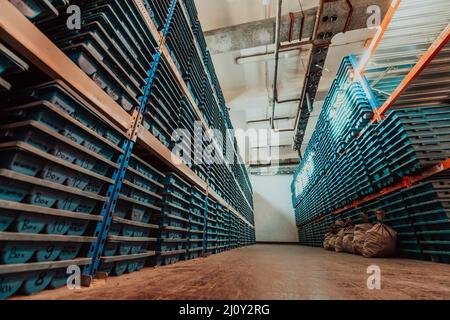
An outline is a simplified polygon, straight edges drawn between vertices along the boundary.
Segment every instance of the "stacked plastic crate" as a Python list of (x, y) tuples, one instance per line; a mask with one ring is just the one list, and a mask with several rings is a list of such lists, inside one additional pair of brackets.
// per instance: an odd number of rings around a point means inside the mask
[[(206, 50), (206, 44), (197, 15), (194, 4), (190, 1), (182, 1), (180, 6), (175, 13), (174, 20), (174, 25), (179, 25), (180, 31), (178, 41), (173, 41), (173, 45), (169, 45), (177, 61), (181, 61), (183, 55), (188, 56), (189, 63), (185, 68), (181, 67), (180, 71), (201, 111), (205, 120), (210, 128), (219, 130), (222, 135), (223, 141), (220, 141), (223, 146), (222, 150), (222, 155), (227, 155), (226, 129), (232, 129), (231, 123), (226, 107), (215, 70), (212, 61), (210, 53)], [(234, 189), (235, 179), (239, 185), (244, 185), (245, 179), (248, 181), (248, 175), (245, 166), (242, 170), (245, 174), (233, 170), (234, 177), (230, 177), (230, 179), (223, 179), (223, 174), (230, 170), (226, 164), (221, 163), (214, 165), (209, 165), (207, 169), (210, 187), (222, 197), (226, 197), (225, 190)], [(245, 194), (245, 198), (239, 192), (235, 209), (251, 211), (253, 209), (248, 210), (243, 204), (245, 200), (250, 201), (252, 196), (249, 189)], [(175, 50), (175, 46), (182, 46), (179, 43), (180, 39), (184, 40), (185, 50)], [(181, 4), (186, 12), (188, 17), (182, 14)], [(188, 30), (189, 26), (193, 31), (193, 38)], [(210, 144), (212, 141), (206, 141)], [(250, 214), (245, 215), (248, 218)]]
[(217, 229), (218, 233), (217, 234), (218, 238), (217, 242), (218, 246), (218, 252), (222, 252), (228, 249), (228, 241), (226, 225), (226, 221), (228, 213), (227, 209), (223, 206), (219, 204), (218, 209), (218, 220)]
[(240, 228), (239, 221), (236, 217), (235, 219), (234, 226), (235, 232), (234, 237), (235, 235), (235, 246), (236, 248), (240, 246)]
[[(228, 154), (226, 139), (226, 129), (232, 129), (231, 123), (210, 54), (206, 48), (206, 43), (197, 15), (194, 3), (190, 1), (179, 1), (174, 14), (172, 37), (166, 41), (174, 59), (179, 67), (179, 71), (185, 81), (207, 124), (212, 129), (216, 129), (221, 132), (223, 140), (217, 142), (223, 148), (213, 151), (221, 154), (215, 154), (208, 151), (215, 145), (202, 128), (203, 140), (199, 141), (199, 135), (193, 135), (193, 145), (203, 145), (204, 154), (195, 153), (193, 159), (203, 159), (203, 164), (196, 163), (191, 167), (199, 176), (207, 178), (209, 187), (223, 198), (229, 198), (233, 207), (248, 219), (253, 221), (253, 207), (245, 203), (252, 201), (251, 189), (247, 187), (245, 195), (236, 190), (236, 184), (243, 186), (247, 181), (249, 185), (248, 173), (245, 167), (241, 167), (241, 172), (234, 171), (225, 163), (217, 163), (208, 157), (208, 153), (217, 159)], [(236, 153), (236, 143), (232, 151)], [(183, 111), (189, 114), (193, 111)]]
[(66, 26), (67, 17), (63, 15), (59, 18), (48, 22), (40, 26), (50, 38), (59, 47), (89, 76), (121, 106), (128, 111), (139, 104), (138, 96), (142, 96), (142, 91), (147, 75), (147, 70), (154, 61), (154, 55), (158, 46), (146, 25), (136, 6), (127, 2), (115, 1), (103, 1), (83, 1), (75, 2), (83, 6), (81, 13), (83, 21), (83, 28), (70, 30)]
[(200, 256), (204, 253), (204, 248), (203, 244), (205, 236), (205, 229), (206, 207), (206, 196), (199, 190), (195, 187), (192, 187), (191, 192), (190, 222), (189, 235), (188, 233), (189, 239), (187, 251), (187, 258), (190, 259), (196, 258)]
[(145, 265), (149, 257), (153, 257), (156, 253), (151, 249), (153, 244), (157, 239), (151, 235), (160, 227), (152, 222), (154, 216), (158, 215), (161, 211), (160, 204), (162, 197), (160, 194), (163, 187), (162, 182), (164, 175), (154, 168), (150, 166), (143, 160), (133, 155), (130, 161), (125, 177), (124, 183), (121, 192), (108, 234), (107, 241), (102, 256), (100, 270), (109, 274), (119, 276), (126, 272), (131, 273), (142, 269)]
[(218, 206), (221, 205), (212, 199), (210, 197), (207, 204), (208, 206), (207, 218), (206, 237), (206, 254), (216, 254), (218, 245), (217, 241), (218, 239)]
[(191, 215), (191, 186), (175, 173), (167, 173), (164, 182), (164, 188), (162, 194), (163, 198), (161, 203), (162, 211), (160, 215), (155, 216), (154, 222), (160, 226), (157, 232), (158, 241), (155, 248), (157, 252), (156, 261), (157, 265), (174, 263), (182, 259), (186, 259), (186, 253), (189, 246), (189, 236), (191, 225), (190, 219)]
[(233, 214), (228, 209), (224, 208), (223, 215), (223, 232), (222, 230), (223, 235), (222, 240), (223, 238), (223, 243), (225, 247), (224, 250), (230, 250), (232, 246), (231, 235), (231, 220), (230, 216)]
[(16, 6), (28, 19), (34, 23), (41, 23), (55, 18), (59, 16), (63, 11), (65, 7), (69, 4), (69, 0), (49, 0), (45, 1), (41, 0), (31, 0), (27, 1), (19, 0), (9, 0), (12, 4)]
[(232, 247), (235, 248), (239, 247), (239, 219), (234, 215), (230, 215), (232, 223), (231, 224), (232, 234), (231, 232), (232, 238)]
[(387, 155), (387, 159), (392, 174), (398, 177), (408, 176), (437, 164), (449, 158), (450, 158), (450, 107), (443, 104), (443, 106), (422, 107), (402, 109), (394, 109), (381, 123), (380, 135)]
[(349, 144), (356, 135), (368, 123), (372, 116), (372, 112), (368, 101), (360, 84), (351, 80), (352, 67), (349, 59), (344, 59), (339, 69), (335, 80), (325, 101), (318, 125), (305, 152), (304, 159), (297, 170), (292, 186), (294, 207), (296, 207), (297, 223), (302, 223), (315, 216), (321, 215), (348, 204), (358, 196), (353, 183), (366, 179), (363, 170), (358, 176), (359, 180), (355, 180), (353, 174), (354, 154), (357, 154), (356, 146)]
[(114, 125), (92, 113), (89, 104), (62, 83), (56, 81), (16, 91), (11, 91), (1, 96), (0, 109), (1, 118), (0, 169), (0, 205), (2, 209), (0, 216), (0, 258), (1, 298), (5, 298), (20, 290), (27, 294), (35, 293), (49, 286), (53, 288), (63, 286), (66, 282), (66, 268), (70, 265), (90, 265), (87, 250), (96, 239), (95, 226), (102, 218), (99, 214), (106, 199), (107, 187), (114, 183), (112, 176), (117, 167), (115, 160), (123, 153), (121, 146), (125, 138)]
[(147, 10), (154, 23), (156, 27), (159, 31), (163, 29), (165, 25), (167, 17), (168, 12), (170, 7), (170, 0), (157, 1), (147, 0), (143, 0), (142, 2)]
[(246, 238), (247, 242), (246, 245), (249, 245), (255, 241), (253, 234), (252, 229), (249, 225), (246, 225), (246, 232), (247, 240)]
[(0, 41), (0, 92), (4, 91), (11, 90), (12, 86), (10, 82), (7, 81), (8, 78), (17, 74), (24, 73), (29, 69), (29, 65), (22, 59), (17, 55), (10, 50), (4, 45)]
[[(183, 94), (173, 77), (170, 77), (170, 70), (166, 62), (163, 59), (160, 63), (156, 73), (143, 121), (143, 126), (162, 142), (168, 148), (173, 149), (175, 143), (179, 142), (173, 140), (175, 130), (178, 130), (181, 121), (180, 117), (182, 114), (180, 109), (184, 106)], [(183, 138), (179, 141), (183, 150), (190, 150), (191, 144)]]
[[(360, 213), (367, 212), (375, 222), (373, 212), (377, 209), (383, 209), (387, 213), (385, 222), (392, 226), (399, 233), (399, 252), (404, 256), (448, 262), (448, 247), (446, 243), (448, 231), (448, 216), (445, 212), (446, 208), (445, 192), (448, 185), (441, 178), (439, 183), (427, 182), (429, 197), (410, 196), (411, 190), (416, 190), (419, 186), (379, 197), (366, 203), (358, 209), (350, 209), (333, 216), (334, 211), (401, 181), (405, 177), (419, 173), (450, 158), (450, 121), (450, 105), (434, 106), (423, 105), (406, 109), (394, 108), (378, 123), (368, 123), (372, 116), (369, 101), (359, 83), (354, 83), (350, 73), (352, 69), (349, 58), (344, 60), (326, 100), (316, 129), (306, 150), (304, 158), (297, 170), (291, 188), (297, 223), (299, 227), (300, 242), (309, 245), (320, 245), (326, 229), (323, 225), (323, 220), (330, 224), (336, 220), (344, 220), (348, 218), (358, 221)], [(419, 222), (422, 229), (418, 229), (412, 215), (420, 213), (413, 211), (415, 207), (424, 210), (429, 200), (439, 207), (440, 216), (427, 216), (426, 220)]]
[[(228, 112), (222, 112), (226, 108), (215, 71), (212, 62), (211, 55), (207, 52), (203, 34), (195, 32), (199, 25), (193, 3), (180, 2), (176, 9), (174, 17), (174, 23), (172, 36), (167, 39), (168, 46), (172, 53), (174, 60), (178, 62), (179, 70), (199, 107), (209, 127), (214, 129), (218, 129), (222, 134), (222, 138), (226, 138), (226, 130), (230, 126), (223, 126), (224, 122), (230, 124)], [(225, 164), (195, 164), (192, 169), (201, 176), (207, 176), (210, 187), (222, 197), (227, 197), (225, 190), (229, 190), (235, 182), (231, 179), (225, 179), (219, 178), (227, 174), (228, 169)], [(201, 142), (193, 141), (196, 143), (201, 143), (205, 149), (212, 142), (208, 138)], [(223, 143), (223, 155), (227, 154), (227, 144)], [(187, 13), (187, 20), (182, 11), (181, 3)], [(193, 37), (188, 30), (189, 26), (194, 29)], [(250, 192), (246, 193), (247, 200), (252, 198)], [(201, 155), (197, 154), (196, 157), (205, 160)], [(236, 178), (239, 184), (242, 179), (237, 178), (235, 173)], [(238, 201), (235, 208), (240, 209)], [(206, 136), (204, 130), (202, 135)], [(244, 203), (241, 199), (240, 204)]]
[(403, 191), (404, 199), (413, 228), (423, 256), (427, 259), (438, 262), (450, 263), (450, 184), (449, 182), (450, 176), (444, 175), (416, 185)]

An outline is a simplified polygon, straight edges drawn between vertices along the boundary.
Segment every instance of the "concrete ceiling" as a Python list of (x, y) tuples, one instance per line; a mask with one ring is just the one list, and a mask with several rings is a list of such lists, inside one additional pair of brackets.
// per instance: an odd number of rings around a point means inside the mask
[[(270, 130), (270, 118), (272, 114), (272, 106), (274, 67), (274, 55), (262, 55), (274, 51), (274, 44), (253, 47), (251, 46), (266, 41), (273, 43), (270, 34), (267, 40), (264, 36), (251, 39), (252, 45), (242, 45), (245, 49), (234, 50), (233, 46), (226, 47), (218, 45), (217, 36), (224, 34), (239, 25), (246, 24), (255, 28), (261, 28), (261, 23), (275, 18), (277, 0), (196, 0), (200, 21), (205, 32), (216, 70), (235, 128), (246, 129), (261, 129)], [(275, 116), (274, 128), (281, 131), (267, 135), (274, 138), (263, 143), (250, 139), (254, 143), (250, 146), (240, 145), (242, 157), (249, 163), (269, 163), (275, 159), (298, 162), (298, 152), (293, 150), (294, 131), (282, 131), (294, 128), (299, 105), (298, 101), (276, 105)], [(337, 69), (343, 57), (352, 53), (360, 53), (373, 33), (366, 28), (364, 32), (354, 31), (339, 34), (333, 37), (330, 52), (325, 62), (325, 71), (318, 89), (317, 99), (314, 104), (313, 121), (309, 121), (304, 140), (308, 141), (315, 127), (314, 117), (317, 117)], [(278, 90), (279, 100), (300, 98), (305, 81), (312, 45), (303, 45), (300, 50), (280, 52), (278, 79)], [(302, 10), (316, 12), (320, 0), (284, 0), (282, 14), (287, 17), (290, 12), (297, 13)], [(307, 143), (303, 143), (302, 150), (306, 147)], [(359, 0), (352, 0), (353, 4)], [(263, 5), (267, 1), (269, 5)]]
[[(195, 0), (203, 30), (206, 32), (217, 29), (265, 19), (271, 17), (275, 17), (276, 5), (276, 1), (270, 0)], [(296, 12), (301, 11), (300, 6), (300, 2), (304, 10), (317, 7), (319, 0), (283, 0), (283, 13)], [(263, 3), (269, 3), (268, 7)]]

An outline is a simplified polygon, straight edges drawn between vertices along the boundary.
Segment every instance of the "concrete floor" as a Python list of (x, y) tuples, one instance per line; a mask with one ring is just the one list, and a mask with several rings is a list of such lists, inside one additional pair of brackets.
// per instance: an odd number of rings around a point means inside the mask
[[(349, 254), (329, 252), (319, 248), (312, 248), (293, 245), (255, 245), (200, 259), (178, 263), (167, 267), (157, 268), (147, 268), (139, 272), (119, 277), (110, 277), (105, 284), (97, 284), (92, 287), (72, 291), (65, 288), (46, 291), (31, 297), (17, 297), (16, 299), (200, 299), (277, 299), (450, 299), (450, 265), (402, 259), (367, 259)], [(368, 276), (367, 267), (371, 265), (378, 265), (381, 269), (381, 290), (368, 290), (366, 285)]]

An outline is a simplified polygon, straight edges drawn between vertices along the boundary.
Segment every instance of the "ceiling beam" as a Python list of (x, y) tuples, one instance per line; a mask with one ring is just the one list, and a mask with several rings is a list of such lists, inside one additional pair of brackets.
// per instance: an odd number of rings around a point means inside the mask
[[(217, 54), (268, 45), (275, 43), (275, 30), (276, 18), (270, 18), (264, 20), (256, 21), (209, 31), (205, 32), (205, 37), (207, 42), (208, 48), (212, 54)], [(309, 38), (313, 35), (314, 24), (317, 8), (312, 8), (304, 12), (305, 18), (303, 33), (301, 38)], [(289, 41), (291, 21), (289, 14), (282, 17), (281, 22), (280, 39), (281, 43)], [(298, 12), (294, 14), (294, 22), (292, 39), (299, 40), (302, 20), (302, 13)]]
[[(276, 17), (271, 18), (212, 30), (205, 32), (205, 36), (209, 49), (212, 54), (217, 54), (275, 44)], [(320, 21), (325, 33), (331, 29), (337, 33), (327, 34), (321, 34), (321, 30), (318, 30), (317, 35), (320, 39), (314, 39), (321, 42), (328, 41), (336, 34), (345, 31), (366, 28), (368, 19), (367, 8), (371, 5), (379, 5), (384, 15), (389, 5), (390, 0), (352, 0), (348, 1), (344, 0), (332, 1), (325, 0), (323, 9), (325, 14), (321, 15), (320, 19), (326, 19), (326, 21)], [(295, 41), (307, 40), (312, 38), (316, 24), (316, 18), (318, 6), (304, 11), (304, 13), (298, 12), (293, 13), (292, 43), (295, 44)], [(281, 18), (280, 42), (283, 43), (289, 42), (289, 38), (291, 27), (291, 19), (290, 15), (286, 15)], [(350, 2), (352, 9), (351, 15), (349, 15), (350, 8), (347, 2)], [(303, 32), (301, 32), (303, 15), (304, 17), (303, 28)]]

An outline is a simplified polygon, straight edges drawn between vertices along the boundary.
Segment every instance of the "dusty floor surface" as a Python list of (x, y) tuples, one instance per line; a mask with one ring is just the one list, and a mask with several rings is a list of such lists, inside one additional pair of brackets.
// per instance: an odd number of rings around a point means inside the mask
[[(329, 252), (319, 248), (313, 248), (291, 245), (255, 245), (200, 259), (178, 263), (167, 267), (157, 268), (147, 268), (139, 272), (118, 277), (110, 277), (105, 284), (98, 284), (93, 287), (71, 291), (66, 288), (45, 291), (32, 297), (18, 297), (14, 299), (195, 299), (358, 299), (450, 299), (450, 265), (402, 259), (367, 259), (349, 254)], [(381, 269), (381, 290), (367, 290), (367, 268), (371, 265), (378, 265)]]

